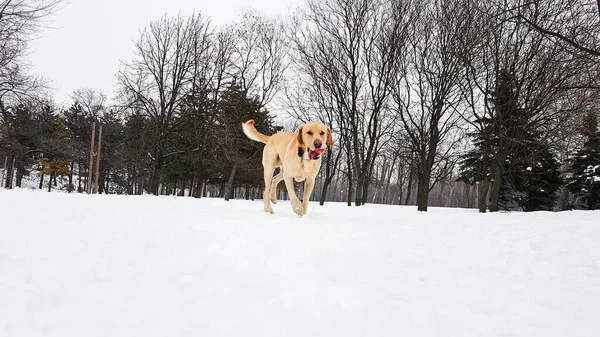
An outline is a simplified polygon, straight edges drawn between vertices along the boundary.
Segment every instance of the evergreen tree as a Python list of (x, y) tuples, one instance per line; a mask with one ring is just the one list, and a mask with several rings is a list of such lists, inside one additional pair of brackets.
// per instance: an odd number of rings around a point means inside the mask
[(550, 210), (554, 208), (558, 197), (557, 192), (562, 185), (559, 168), (560, 166), (555, 156), (552, 152), (548, 144), (545, 144), (541, 138), (530, 133), (526, 138), (517, 148), (518, 157), (513, 164), (507, 171), (505, 177), (501, 195), (502, 200), (506, 200), (514, 202), (525, 211)]
[(257, 182), (261, 181), (262, 171), (261, 157), (263, 145), (257, 142), (251, 141), (244, 135), (241, 124), (250, 119), (254, 119), (258, 130), (267, 134), (272, 134), (280, 129), (274, 125), (273, 118), (266, 109), (262, 109), (259, 101), (255, 98), (248, 97), (247, 92), (238, 85), (233, 84), (222, 93), (216, 112), (216, 125), (212, 129), (211, 141), (213, 142), (214, 158), (226, 168), (223, 177), (228, 177), (225, 189), (225, 199), (231, 198), (231, 191), (236, 177), (254, 176), (249, 180)]
[(598, 129), (598, 117), (594, 112), (590, 112), (585, 119), (582, 133), (586, 140), (582, 148), (575, 153), (571, 161), (570, 170), (571, 176), (568, 178), (567, 189), (577, 197), (579, 197), (585, 208), (592, 210), (595, 209), (600, 209), (600, 132)]
[(147, 127), (147, 120), (140, 112), (136, 112), (126, 117), (123, 129), (123, 146), (117, 149), (117, 154), (121, 159), (125, 175), (123, 182), (128, 194), (142, 194), (144, 185), (149, 188), (149, 180), (152, 170), (150, 161), (148, 157), (148, 147), (145, 138), (145, 134)]

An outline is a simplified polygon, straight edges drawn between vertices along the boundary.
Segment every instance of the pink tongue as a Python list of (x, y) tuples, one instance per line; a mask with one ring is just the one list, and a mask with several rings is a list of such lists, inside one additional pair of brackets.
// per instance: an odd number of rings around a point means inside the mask
[(310, 159), (313, 159), (323, 153), (326, 150), (323, 148), (319, 149), (317, 149), (313, 151), (309, 151), (309, 155)]

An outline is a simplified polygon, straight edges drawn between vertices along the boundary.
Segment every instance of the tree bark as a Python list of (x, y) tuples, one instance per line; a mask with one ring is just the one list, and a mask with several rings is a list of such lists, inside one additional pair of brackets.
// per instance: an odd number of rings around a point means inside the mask
[(22, 180), (25, 173), (24, 160), (23, 156), (22, 158), (21, 156), (20, 159), (17, 163), (16, 170), (16, 181), (15, 186), (21, 188), (22, 186)]
[(234, 178), (237, 170), (237, 163), (234, 163), (229, 177), (227, 183), (225, 187), (224, 196), (225, 201), (229, 201), (232, 195), (232, 190)]
[(355, 206), (359, 206), (362, 205), (362, 196), (363, 178), (361, 172), (360, 173), (358, 169), (355, 173), (356, 178), (355, 182), (354, 201)]
[(494, 212), (499, 211), (499, 206), (500, 190), (502, 179), (503, 174), (502, 173), (502, 169), (498, 168), (495, 171), (494, 176), (494, 180), (492, 184), (491, 190), (490, 203), (489, 208), (490, 212)]
[(352, 201), (353, 183), (353, 176), (351, 167), (350, 163), (350, 158), (348, 158), (348, 169), (347, 167), (348, 172), (347, 177), (348, 175), (348, 186), (347, 201), (347, 205), (350, 206), (352, 205)]
[(154, 168), (151, 180), (151, 190), (154, 195), (159, 195), (159, 190), (160, 180), (162, 172), (162, 155), (158, 155), (155, 162), (154, 167)]
[(191, 197), (195, 191), (194, 187), (194, 180), (195, 176), (194, 176), (193, 172), (192, 172), (190, 180), (190, 187), (188, 193), (188, 197)]
[(12, 157), (12, 164), (11, 164), (9, 172), (7, 176), (6, 188), (11, 189), (12, 189), (13, 185), (13, 178), (15, 170), (15, 161), (16, 159), (14, 154)]
[(488, 177), (478, 184), (478, 200), (477, 200), (479, 212), (482, 213), (486, 213), (487, 207), (487, 199), (489, 188), (490, 181)]
[(428, 205), (429, 190), (430, 172), (428, 169), (424, 169), (422, 173), (419, 173), (418, 177), (417, 192), (417, 203), (418, 211), (427, 211)]
[(83, 192), (82, 187), (82, 176), (81, 161), (78, 161), (78, 186), (77, 191), (78, 193), (82, 193)]
[(203, 180), (201, 175), (200, 175), (197, 177), (196, 186), (193, 194), (194, 198), (201, 198), (202, 196), (203, 189), (202, 182)]
[(410, 197), (412, 193), (412, 189), (413, 177), (414, 177), (412, 167), (411, 167), (409, 172), (408, 181), (407, 191), (406, 198), (405, 197), (404, 205), (408, 205), (410, 200)]
[(319, 203), (322, 207), (324, 204), (326, 198), (327, 190), (329, 187), (333, 179), (334, 175), (332, 168), (332, 163), (331, 163), (333, 155), (331, 148), (327, 151), (327, 157), (325, 169), (325, 176), (323, 182), (323, 184), (321, 190), (321, 194), (319, 199)]
[(48, 192), (51, 192), (53, 180), (53, 178), (55, 174), (53, 171), (50, 175), (48, 185)]
[(363, 205), (367, 203), (368, 197), (369, 187), (371, 179), (371, 175), (370, 172), (364, 176), (363, 179), (362, 194), (361, 201), (361, 205)]
[(73, 179), (74, 161), (71, 161), (70, 169), (68, 177), (68, 184), (67, 189), (68, 193), (70, 193), (74, 190)]

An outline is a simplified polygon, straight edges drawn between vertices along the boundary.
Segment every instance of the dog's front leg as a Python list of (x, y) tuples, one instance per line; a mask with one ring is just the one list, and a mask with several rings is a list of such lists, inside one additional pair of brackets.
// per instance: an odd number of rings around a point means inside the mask
[(295, 213), (301, 216), (304, 214), (304, 208), (301, 201), (298, 198), (295, 193), (294, 188), (293, 177), (286, 176), (284, 172), (284, 181), (292, 204), (293, 210)]
[(307, 213), (308, 206), (308, 202), (309, 200), (315, 185), (315, 179), (313, 178), (307, 178), (305, 181), (304, 186), (303, 199), (302, 204), (304, 213)]

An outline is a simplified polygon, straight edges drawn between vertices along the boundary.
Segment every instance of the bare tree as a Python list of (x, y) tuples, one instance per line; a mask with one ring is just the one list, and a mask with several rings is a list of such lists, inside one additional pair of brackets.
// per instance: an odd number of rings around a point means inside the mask
[(13, 99), (18, 96), (31, 95), (37, 89), (44, 88), (44, 83), (39, 77), (27, 74), (27, 63), (25, 59), (28, 44), (36, 32), (46, 28), (47, 20), (64, 2), (63, 0), (0, 0), (0, 100), (9, 98)]
[(509, 21), (525, 24), (548, 38), (561, 43), (575, 53), (587, 55), (593, 57), (600, 57), (600, 0), (589, 0), (585, 1), (575, 0), (555, 0), (551, 1), (531, 0), (524, 1), (502, 2), (496, 5)]
[(127, 101), (128, 105), (143, 111), (151, 122), (152, 132), (152, 151), (148, 154), (154, 164), (154, 170), (152, 176), (151, 189), (154, 194), (158, 194), (162, 168), (166, 159), (173, 155), (176, 151), (169, 152), (169, 137), (172, 136), (173, 122), (180, 110), (181, 105), (192, 88), (194, 81), (193, 72), (197, 69), (198, 54), (209, 49), (204, 46), (209, 43), (210, 30), (208, 22), (199, 13), (186, 19), (182, 15), (172, 18), (164, 17), (160, 20), (152, 23), (141, 32), (141, 36), (135, 43), (135, 60), (124, 63), (117, 76), (121, 92)]
[(75, 103), (80, 105), (85, 113), (96, 121), (101, 114), (107, 107), (107, 96), (104, 92), (91, 88), (84, 88), (75, 90), (71, 96), (71, 98)]
[(268, 18), (252, 11), (245, 11), (241, 21), (231, 27), (234, 40), (231, 58), (231, 76), (251, 97), (255, 97), (259, 102), (261, 107), (265, 107), (273, 98), (281, 88), (284, 73), (288, 65), (286, 58), (289, 47), (285, 39), (282, 23), (275, 19)]
[[(469, 8), (460, 1), (435, 0), (421, 3), (420, 16), (413, 27), (410, 50), (411, 55), (407, 68), (409, 73), (398, 84), (394, 97), (398, 107), (398, 112), (408, 136), (411, 148), (415, 155), (415, 171), (417, 178), (417, 206), (419, 211), (427, 211), (429, 192), (438, 180), (448, 174), (449, 154), (453, 149), (453, 145), (440, 146), (445, 142), (455, 139), (453, 134), (460, 120), (457, 112), (462, 109), (459, 91), (459, 83), (464, 77), (461, 61), (461, 55), (470, 49), (470, 44), (457, 44), (461, 35), (469, 36), (473, 28), (469, 19)], [(432, 173), (438, 175), (432, 182)]]
[(412, 19), (412, 2), (373, 1), (329, 0), (325, 1), (312, 1), (308, 3), (308, 10), (297, 18), (292, 38), (295, 44), (296, 63), (304, 83), (301, 93), (317, 98), (315, 105), (302, 107), (308, 116), (325, 117), (325, 122), (332, 122), (333, 129), (337, 131), (337, 142), (345, 154), (349, 187), (348, 197), (350, 201), (354, 184), (354, 201), (357, 206), (365, 203), (371, 175), (377, 156), (385, 142), (385, 138), (391, 134), (394, 122), (388, 106), (391, 90), (401, 68), (409, 24)]

